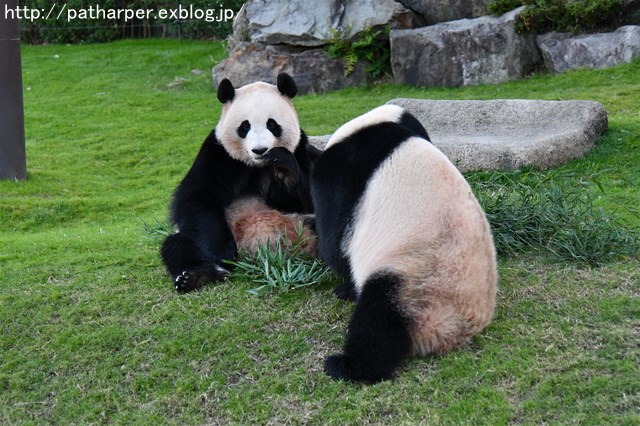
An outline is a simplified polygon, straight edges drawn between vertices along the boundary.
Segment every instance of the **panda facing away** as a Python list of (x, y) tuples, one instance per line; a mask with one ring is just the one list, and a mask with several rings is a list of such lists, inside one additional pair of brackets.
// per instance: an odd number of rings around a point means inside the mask
[(274, 210), (272, 217), (278, 213), (312, 213), (312, 208), (308, 180), (311, 163), (320, 151), (309, 145), (305, 133), (300, 129), (296, 112), (291, 101), (298, 91), (295, 82), (289, 75), (283, 73), (277, 76), (277, 85), (257, 82), (235, 89), (229, 79), (223, 79), (218, 86), (217, 97), (223, 105), (220, 121), (204, 142), (192, 166), (175, 191), (171, 207), (171, 218), (178, 231), (165, 239), (161, 248), (161, 256), (178, 292), (188, 292), (208, 282), (224, 278), (229, 272), (220, 264), (224, 260), (236, 260), (238, 250), (232, 229), (237, 227), (228, 221), (229, 208), (237, 214), (237, 207), (248, 199)]
[(418, 120), (398, 106), (385, 104), (343, 125), (331, 137), (324, 152), (314, 162), (309, 180), (315, 212), (319, 255), (346, 281), (335, 289), (339, 298), (357, 301), (349, 324), (342, 354), (330, 356), (325, 360), (325, 372), (332, 377), (351, 381), (371, 383), (391, 378), (403, 360), (411, 356), (444, 353), (467, 341), (487, 326), (493, 317), (497, 288), (496, 256), (491, 232), (483, 211), (464, 178), (450, 161), (430, 143), (427, 133)]

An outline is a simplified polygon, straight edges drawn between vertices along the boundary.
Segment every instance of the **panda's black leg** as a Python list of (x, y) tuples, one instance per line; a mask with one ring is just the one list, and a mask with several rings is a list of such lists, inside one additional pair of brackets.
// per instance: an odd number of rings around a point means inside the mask
[(397, 290), (402, 281), (398, 276), (391, 274), (377, 274), (369, 279), (365, 284), (357, 302), (355, 310), (349, 324), (343, 354), (339, 354), (328, 357), (325, 361), (325, 373), (334, 378), (357, 382), (372, 383), (392, 378), (402, 361), (410, 355), (411, 347), (411, 338), (409, 332), (410, 323), (397, 306)]
[(213, 263), (213, 267), (190, 269), (192, 270), (186, 270), (174, 278), (174, 289), (179, 293), (185, 293), (200, 288), (206, 284), (212, 282), (219, 281), (227, 277), (229, 273), (229, 271)]
[(338, 299), (353, 302), (357, 301), (357, 296), (354, 285), (351, 279), (347, 279), (337, 286), (334, 290), (334, 292)]
[(194, 243), (187, 237), (180, 233), (176, 233), (167, 237), (164, 241), (161, 250), (161, 256), (168, 271), (172, 277), (175, 290), (182, 294), (200, 287), (206, 283), (223, 279), (229, 272), (225, 269), (214, 263), (205, 259), (202, 253)]
[(161, 249), (161, 256), (166, 267), (170, 275), (175, 278), (184, 271), (192, 268), (198, 265), (202, 262), (202, 254), (192, 241), (181, 233), (177, 232), (167, 237), (163, 242)]

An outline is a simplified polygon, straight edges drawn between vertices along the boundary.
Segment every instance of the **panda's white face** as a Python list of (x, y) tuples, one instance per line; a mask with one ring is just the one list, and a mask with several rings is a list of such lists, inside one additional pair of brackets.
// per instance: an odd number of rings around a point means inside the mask
[(236, 90), (232, 100), (224, 104), (221, 117), (216, 129), (216, 135), (232, 158), (250, 165), (260, 165), (264, 163), (263, 156), (271, 149), (277, 147), (283, 147), (293, 153), (299, 142), (301, 132), (295, 110), (290, 99), (279, 92), (278, 87), (265, 83), (259, 82), (244, 86)]

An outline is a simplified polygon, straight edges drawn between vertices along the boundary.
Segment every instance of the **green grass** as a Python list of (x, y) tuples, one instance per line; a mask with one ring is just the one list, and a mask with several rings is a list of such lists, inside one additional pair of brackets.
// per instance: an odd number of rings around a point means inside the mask
[[(158, 241), (164, 231), (170, 194), (188, 168), (205, 136), (221, 112), (211, 87), (209, 68), (225, 56), (219, 43), (150, 40), (97, 45), (23, 47), (23, 59), (29, 179), (20, 182), (0, 181), (0, 424), (152, 424), (372, 423), (379, 424), (640, 424), (640, 263), (637, 258), (620, 259), (599, 268), (568, 262), (552, 262), (534, 252), (500, 257), (500, 290), (495, 321), (466, 347), (445, 356), (410, 360), (396, 380), (368, 387), (332, 381), (322, 373), (322, 357), (339, 350), (353, 305), (334, 299), (331, 281), (285, 293), (254, 297), (247, 293), (257, 284), (238, 279), (183, 296), (175, 294), (158, 258)], [(574, 72), (557, 76), (538, 75), (519, 82), (459, 89), (420, 89), (390, 85), (345, 90), (331, 94), (302, 96), (293, 100), (308, 134), (328, 134), (345, 121), (392, 98), (404, 96), (438, 99), (592, 99), (602, 102), (609, 113), (610, 128), (586, 157), (556, 170), (570, 185), (596, 175), (603, 190), (585, 185), (596, 207), (621, 216), (631, 227), (640, 228), (640, 219), (631, 207), (640, 205), (640, 62), (608, 70)], [(190, 73), (194, 67), (206, 71), (202, 76)]]
[[(499, 255), (512, 256), (524, 252), (535, 252), (556, 260), (598, 266), (627, 257), (637, 257), (640, 249), (640, 230), (617, 213), (597, 206), (598, 198), (605, 191), (598, 176), (590, 176), (586, 179), (571, 172), (523, 170), (512, 173), (488, 172), (471, 174), (468, 178), (492, 228), (495, 245)], [(637, 209), (625, 206), (625, 211), (637, 214)]]
[(279, 236), (272, 247), (269, 241), (260, 244), (255, 253), (240, 253), (238, 261), (226, 261), (235, 268), (228, 279), (232, 281), (249, 281), (259, 285), (258, 286), (247, 291), (254, 296), (263, 296), (271, 292), (287, 293), (291, 291), (319, 284), (325, 280), (335, 280), (331, 273), (330, 268), (308, 253), (304, 252), (302, 246), (305, 242), (302, 232), (305, 230), (301, 227), (294, 242), (283, 236)]

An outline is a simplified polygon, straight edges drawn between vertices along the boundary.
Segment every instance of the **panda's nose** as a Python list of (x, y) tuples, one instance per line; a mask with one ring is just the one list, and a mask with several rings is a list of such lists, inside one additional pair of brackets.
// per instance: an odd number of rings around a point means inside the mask
[(263, 155), (268, 149), (269, 148), (263, 147), (261, 148), (255, 148), (251, 150), (254, 154), (259, 155)]

